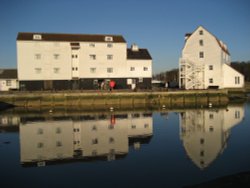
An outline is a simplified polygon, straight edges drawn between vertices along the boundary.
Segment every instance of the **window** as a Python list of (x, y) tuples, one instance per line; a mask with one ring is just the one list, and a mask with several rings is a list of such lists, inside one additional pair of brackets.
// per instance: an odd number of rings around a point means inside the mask
[(143, 78), (140, 77), (139, 79), (139, 83), (142, 83), (143, 82)]
[(235, 78), (235, 84), (240, 84), (240, 77), (238, 76), (236, 77)]
[(204, 155), (204, 151), (202, 149), (200, 152), (200, 156), (203, 157)]
[(98, 144), (98, 139), (96, 138), (94, 139), (92, 139), (92, 144)]
[(201, 35), (203, 35), (203, 30), (200, 30), (199, 33)]
[(235, 119), (240, 119), (240, 111), (235, 111)]
[(199, 40), (199, 45), (202, 46), (204, 45), (203, 40)]
[(136, 129), (136, 125), (132, 125), (131, 127), (132, 129)]
[(89, 56), (91, 60), (96, 60), (96, 55), (92, 54), (90, 55)]
[(149, 126), (150, 125), (146, 123), (145, 125), (144, 123), (144, 128), (148, 128)]
[(205, 141), (202, 137), (200, 140), (200, 144), (204, 144)]
[(107, 73), (113, 73), (113, 68), (107, 68)]
[(111, 54), (107, 55), (107, 59), (109, 60), (112, 60), (113, 59), (113, 55), (109, 55)]
[(72, 71), (78, 71), (78, 67), (72, 67)]
[(204, 58), (204, 52), (199, 52), (199, 58)]
[(97, 129), (96, 125), (93, 125), (92, 130), (93, 131), (97, 131)]
[(113, 137), (110, 137), (109, 139), (109, 143), (114, 143), (114, 141), (115, 141)]
[(35, 72), (38, 74), (40, 74), (42, 71), (42, 69), (40, 68), (35, 68)]
[(105, 41), (112, 42), (113, 41), (113, 37), (111, 36), (105, 36)]
[(61, 147), (62, 145), (61, 141), (57, 141), (56, 144), (57, 147)]
[(56, 74), (60, 72), (60, 68), (54, 68), (54, 73)]
[(41, 40), (42, 39), (42, 35), (38, 34), (34, 34), (33, 36), (33, 40)]
[(209, 78), (209, 83), (213, 84), (211, 83), (213, 83), (213, 78)]
[(35, 58), (36, 60), (40, 60), (41, 58), (41, 54), (35, 54)]
[(145, 71), (148, 71), (148, 67), (143, 67), (144, 72)]
[(94, 43), (90, 43), (89, 46), (90, 47), (95, 47), (95, 44)]
[(62, 132), (60, 127), (57, 127), (56, 129), (56, 133), (59, 134)]
[(44, 146), (44, 144), (40, 142), (41, 143), (37, 143), (37, 148), (43, 148)]
[(108, 48), (112, 48), (113, 46), (113, 44), (112, 43), (108, 43), (107, 46)]
[(37, 130), (37, 134), (43, 134), (43, 130), (44, 129), (40, 128)]
[(135, 67), (130, 67), (130, 71), (135, 71)]
[(57, 60), (58, 60), (60, 55), (58, 54), (54, 54), (54, 59)]
[(76, 54), (72, 54), (72, 58), (78, 58), (78, 55)]
[(11, 80), (6, 80), (6, 86), (11, 86)]
[(97, 72), (96, 71), (96, 68), (90, 68), (90, 72), (93, 73)]
[(74, 128), (73, 131), (76, 132), (80, 132), (80, 129), (78, 128)]
[(213, 65), (209, 65), (209, 70), (213, 70)]
[(213, 114), (209, 114), (209, 119), (214, 119), (214, 115)]

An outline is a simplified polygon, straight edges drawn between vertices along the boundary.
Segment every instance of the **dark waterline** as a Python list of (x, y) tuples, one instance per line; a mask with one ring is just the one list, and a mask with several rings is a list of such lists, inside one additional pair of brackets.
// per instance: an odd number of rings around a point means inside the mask
[(158, 112), (123, 112), (83, 113), (59, 115), (55, 113), (42, 113), (38, 114), (26, 113), (19, 114), (15, 113), (9, 114), (2, 112), (0, 116), (1, 125), (0, 145), (1, 187), (135, 187), (180, 187), (197, 184), (225, 176), (242, 172), (250, 171), (250, 126), (250, 102), (243, 105), (231, 105), (226, 108), (194, 109), (184, 109), (177, 112), (168, 111)]

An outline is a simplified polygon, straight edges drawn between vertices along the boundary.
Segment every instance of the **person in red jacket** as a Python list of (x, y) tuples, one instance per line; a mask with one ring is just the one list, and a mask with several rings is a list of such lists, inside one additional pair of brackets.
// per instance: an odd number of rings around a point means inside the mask
[(112, 80), (109, 82), (110, 90), (111, 92), (114, 88), (116, 83), (114, 83), (116, 82)]

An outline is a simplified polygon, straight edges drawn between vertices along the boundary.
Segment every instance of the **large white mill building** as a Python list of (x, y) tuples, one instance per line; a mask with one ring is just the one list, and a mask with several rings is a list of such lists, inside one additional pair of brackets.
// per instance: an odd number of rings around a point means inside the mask
[(185, 42), (181, 57), (179, 61), (179, 68), (180, 72), (179, 77), (179, 84), (180, 88), (187, 89), (197, 89), (220, 88), (218, 89), (227, 88), (240, 88), (244, 86), (244, 76), (235, 70), (230, 66), (230, 54), (228, 50), (226, 45), (203, 27), (199, 26), (193, 33), (186, 34), (185, 38)]
[(116, 89), (128, 89), (141, 88), (145, 89), (151, 87), (152, 71), (152, 59), (147, 49), (141, 49), (135, 44), (131, 48), (127, 48), (127, 44), (122, 35), (103, 35), (81, 34), (38, 33), (18, 33), (17, 40), (17, 54), (18, 78), (21, 90), (54, 90), (87, 89), (96, 89), (103, 83), (107, 84), (112, 80), (116, 82)]

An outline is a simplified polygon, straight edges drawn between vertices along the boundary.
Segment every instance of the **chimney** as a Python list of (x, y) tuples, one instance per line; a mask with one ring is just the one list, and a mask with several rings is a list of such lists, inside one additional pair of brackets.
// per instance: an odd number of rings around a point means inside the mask
[(185, 41), (193, 34), (191, 33), (186, 33), (185, 36)]
[(134, 52), (139, 51), (139, 47), (135, 44), (132, 44), (131, 46), (131, 50)]

